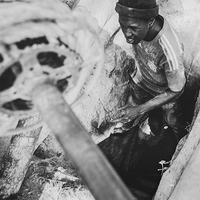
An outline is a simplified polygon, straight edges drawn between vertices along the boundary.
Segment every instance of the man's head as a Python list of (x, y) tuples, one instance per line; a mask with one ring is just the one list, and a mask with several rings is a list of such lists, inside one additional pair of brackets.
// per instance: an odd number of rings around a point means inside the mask
[(119, 0), (117, 4), (115, 9), (116, 11), (119, 15), (119, 22), (125, 37), (126, 37), (127, 43), (129, 43), (135, 45), (137, 44), (144, 39), (147, 35), (155, 20), (155, 18), (158, 14), (158, 7), (155, 0)]

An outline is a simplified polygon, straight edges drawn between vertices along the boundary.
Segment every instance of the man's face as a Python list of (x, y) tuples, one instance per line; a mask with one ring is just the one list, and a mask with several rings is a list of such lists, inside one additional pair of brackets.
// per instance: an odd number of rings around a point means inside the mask
[(136, 45), (144, 39), (147, 34), (149, 30), (148, 21), (142, 20), (142, 19), (127, 17), (128, 16), (119, 15), (119, 22), (122, 30), (128, 44), (129, 43), (135, 45)]

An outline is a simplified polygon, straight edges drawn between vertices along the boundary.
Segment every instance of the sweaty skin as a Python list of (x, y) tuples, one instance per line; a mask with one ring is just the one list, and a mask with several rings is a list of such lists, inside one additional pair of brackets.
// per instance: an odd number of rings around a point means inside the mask
[(180, 96), (182, 94), (183, 90), (182, 90), (179, 92), (174, 92), (170, 90), (168, 90), (163, 93), (144, 103), (140, 105), (135, 106), (129, 105), (122, 108), (119, 113), (113, 121), (114, 122), (119, 122), (124, 121), (129, 122), (127, 121), (133, 120), (139, 116), (155, 108), (160, 107), (165, 104), (166, 104)]
[[(123, 33), (126, 39), (127, 43), (129, 43), (133, 45), (137, 45), (139, 43), (143, 40), (145, 41), (149, 41), (153, 40), (162, 28), (163, 24), (163, 22), (158, 18), (147, 20), (149, 21), (136, 18), (133, 18), (125, 16), (119, 15), (119, 22)], [(143, 104), (135, 106), (129, 105), (122, 108), (121, 108), (119, 113), (112, 122), (123, 122), (124, 125), (128, 122), (135, 119), (139, 116), (155, 108), (160, 107), (165, 104), (166, 104), (175, 99), (181, 95), (183, 91), (182, 90), (178, 92), (174, 92), (169, 89), (168, 90), (161, 94), (148, 101)], [(117, 129), (123, 129), (123, 125), (122, 127), (118, 127)]]
[(154, 19), (152, 18), (149, 20), (145, 20), (137, 18), (133, 18), (121, 15), (119, 15), (119, 23), (121, 27), (123, 33), (126, 39), (127, 43), (129, 43), (135, 45), (136, 45), (143, 40), (145, 41), (149, 41), (153, 40), (160, 30), (161, 30), (162, 26), (162, 21), (158, 18)]

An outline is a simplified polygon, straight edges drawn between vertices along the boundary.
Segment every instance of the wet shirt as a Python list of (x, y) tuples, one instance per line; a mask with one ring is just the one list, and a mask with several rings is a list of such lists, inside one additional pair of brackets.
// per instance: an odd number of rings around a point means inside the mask
[(144, 41), (141, 42), (137, 45), (133, 45), (133, 49), (134, 49), (137, 68), (137, 72), (136, 75), (132, 76), (133, 81), (149, 93), (155, 95), (162, 93), (168, 89), (172, 91), (177, 92), (181, 90), (184, 86), (186, 81), (183, 63), (183, 52), (179, 41), (177, 35), (173, 29), (170, 25), (166, 20), (162, 18), (164, 22), (163, 27), (156, 37), (152, 41), (148, 42)]

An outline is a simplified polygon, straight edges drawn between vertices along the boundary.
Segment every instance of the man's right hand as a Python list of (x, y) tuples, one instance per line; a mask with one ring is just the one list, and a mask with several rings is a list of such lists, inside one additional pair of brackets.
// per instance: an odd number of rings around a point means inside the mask
[(140, 106), (136, 106), (129, 104), (125, 106), (118, 109), (118, 113), (111, 119), (111, 122), (117, 123), (121, 122), (122, 123), (127, 123), (132, 121), (138, 117), (141, 113), (140, 112)]
[(127, 122), (118, 122), (114, 128), (112, 134), (124, 133), (124, 132), (128, 131), (139, 123), (141, 118), (142, 118), (143, 115), (138, 116), (136, 119), (135, 119), (131, 121)]

